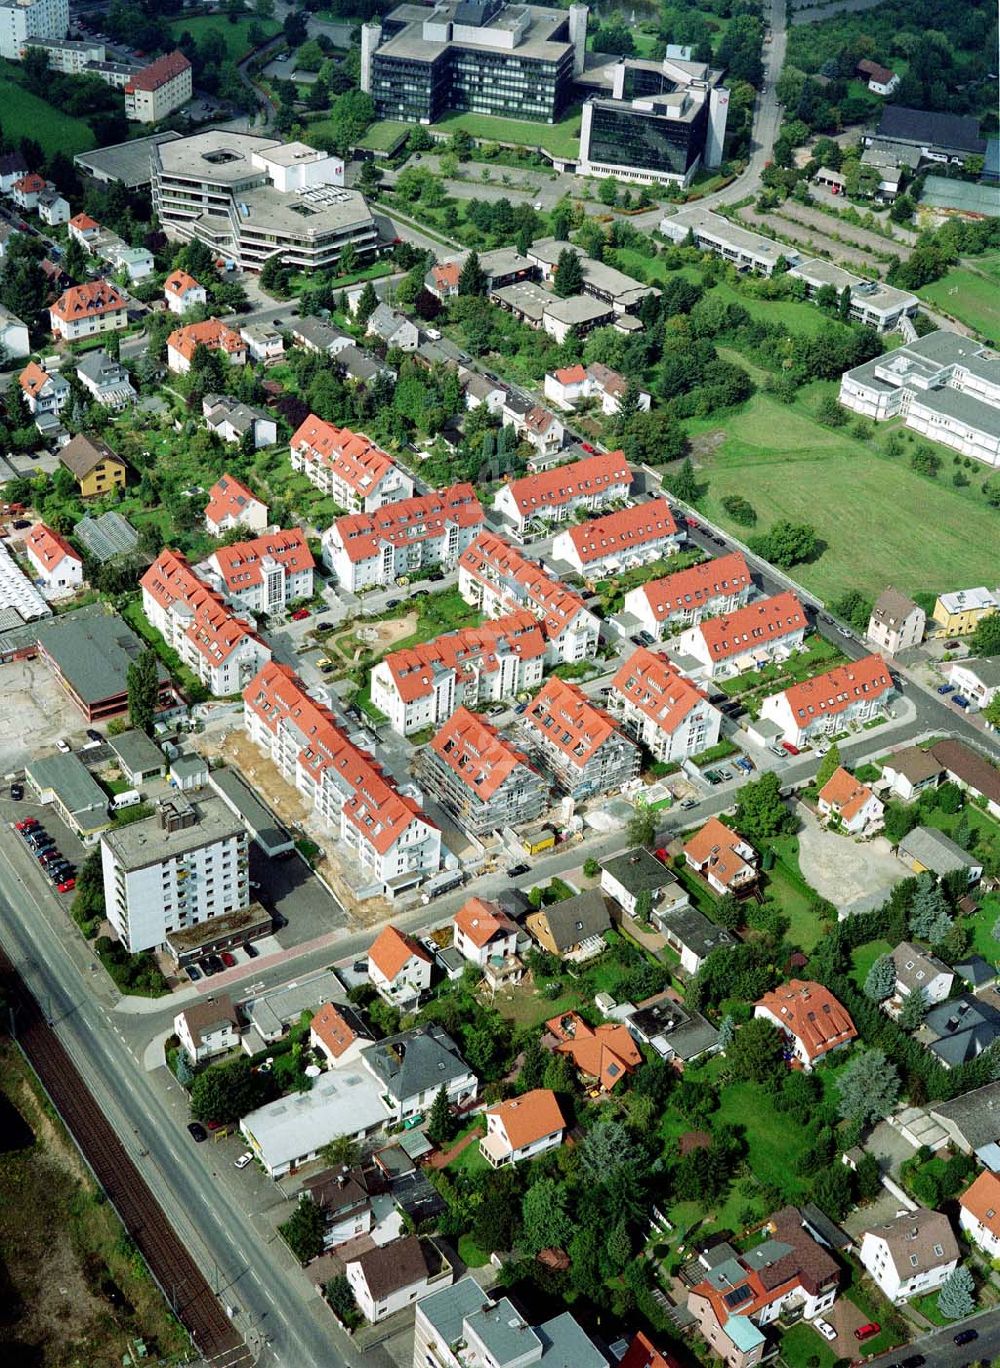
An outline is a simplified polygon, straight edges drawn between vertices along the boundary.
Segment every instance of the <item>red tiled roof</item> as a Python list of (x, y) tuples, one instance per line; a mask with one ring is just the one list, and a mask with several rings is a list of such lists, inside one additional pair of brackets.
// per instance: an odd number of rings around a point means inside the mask
[(880, 655), (872, 654), (798, 684), (792, 685), (783, 693), (797, 722), (805, 726), (816, 717), (837, 714), (847, 709), (851, 703), (863, 698), (878, 698), (892, 689), (892, 676)]
[(692, 710), (707, 699), (707, 695), (678, 670), (666, 656), (640, 646), (620, 667), (612, 682), (612, 687), (624, 698), (633, 704), (663, 732), (673, 733)]
[(539, 405), (534, 405), (524, 417), (524, 426), (526, 430), (537, 435), (543, 434), (557, 421), (555, 417), (550, 411)]
[(165, 611), (172, 612), (175, 603), (183, 602), (191, 611), (193, 618), (184, 633), (199, 652), (213, 665), (221, 665), (246, 638), (258, 639), (254, 628), (246, 621), (233, 614), (220, 595), (209, 588), (195, 573), (183, 554), (166, 548), (142, 577), (139, 583)]
[(996, 1238), (1000, 1238), (1000, 1178), (994, 1173), (984, 1170), (959, 1198), (960, 1205), (966, 1210)]
[(498, 1117), (512, 1149), (517, 1150), (531, 1145), (564, 1128), (566, 1124), (554, 1091), (542, 1088), (531, 1090), (487, 1109), (486, 1116)]
[(385, 854), (415, 819), (432, 825), (412, 797), (400, 793), (371, 756), (351, 743), (337, 726), (330, 711), (310, 697), (291, 669), (270, 661), (243, 691), (244, 702), (271, 732), (277, 732), (281, 721), (289, 720), (304, 739), (297, 762), (317, 784), (328, 769), (351, 792), (343, 807), (344, 816), (379, 854)]
[(50, 571), (67, 558), (82, 564), (82, 558), (72, 547), (65, 538), (39, 521), (26, 533), (26, 547), (46, 570)]
[(737, 551), (648, 583), (642, 588), (655, 619), (661, 623), (674, 614), (702, 607), (721, 597), (727, 597), (751, 586), (751, 577), (743, 554)]
[(50, 378), (46, 371), (35, 362), (31, 361), (20, 374), (19, 381), (21, 387), (28, 396), (35, 397), (44, 389)]
[(571, 1012), (545, 1022), (547, 1029), (559, 1042), (556, 1046), (556, 1052), (567, 1054), (579, 1071), (599, 1081), (605, 1090), (610, 1090), (627, 1074), (642, 1063), (642, 1056), (627, 1028), (621, 1023), (604, 1023), (593, 1029), (576, 1013)]
[(617, 511), (602, 517), (579, 524), (569, 530), (568, 534), (583, 565), (654, 543), (675, 535), (678, 529), (668, 501), (661, 498)]
[(181, 51), (176, 50), (159, 58), (133, 76), (125, 87), (125, 92), (145, 91), (152, 92), (180, 76), (191, 68), (191, 63)]
[(636, 1332), (624, 1357), (619, 1364), (619, 1368), (680, 1368), (680, 1361), (658, 1350), (643, 1332)]
[(335, 1058), (339, 1058), (358, 1037), (356, 1033), (332, 1003), (326, 1003), (316, 1012), (311, 1021), (311, 1029), (325, 1046), (330, 1054)]
[(533, 772), (526, 756), (500, 735), (495, 728), (463, 706), (457, 709), (430, 742), (431, 749), (479, 801), (487, 803), (516, 771), (522, 767)]
[(407, 704), (432, 693), (436, 669), (454, 668), (461, 683), (469, 682), (477, 669), (489, 675), (499, 669), (501, 655), (514, 654), (524, 660), (542, 658), (546, 648), (541, 628), (531, 611), (521, 610), (473, 627), (447, 633), (430, 641), (389, 653), (384, 659), (400, 697)]
[(164, 292), (181, 298), (188, 290), (200, 288), (198, 281), (185, 271), (179, 269), (168, 276), (164, 284)]
[(623, 397), (628, 387), (628, 382), (620, 373), (599, 362), (594, 362), (587, 366), (587, 375), (606, 393), (619, 398)]
[(415, 957), (427, 963), (431, 962), (429, 954), (413, 938), (398, 930), (393, 925), (387, 925), (372, 944), (368, 953), (369, 962), (374, 965), (389, 982), (393, 981), (411, 958)]
[(516, 924), (512, 922), (500, 908), (499, 904), (487, 901), (478, 897), (470, 897), (455, 915), (453, 921), (457, 929), (479, 949), (483, 948), (498, 935), (505, 935), (516, 931)]
[(45, 179), (36, 173), (29, 173), (14, 183), (13, 189), (23, 193), (37, 193), (45, 189), (47, 185)]
[(881, 84), (888, 84), (893, 80), (894, 72), (886, 67), (869, 59), (863, 59), (857, 62), (856, 70), (864, 73), (871, 80)]
[(702, 621), (698, 628), (713, 661), (723, 660), (805, 629), (808, 625), (805, 613), (796, 596), (789, 591), (747, 605), (731, 613)]
[(837, 810), (843, 819), (850, 821), (860, 811), (873, 795), (871, 789), (855, 778), (849, 771), (842, 767), (838, 767), (827, 782), (819, 791), (818, 798), (829, 804)]
[(176, 351), (190, 362), (193, 358), (197, 346), (202, 345), (214, 350), (219, 350), (234, 354), (245, 351), (245, 343), (239, 333), (229, 328), (217, 319), (213, 318), (202, 322), (186, 325), (171, 332), (167, 339), (167, 346)]
[(209, 522), (219, 525), (229, 517), (237, 520), (249, 504), (255, 502), (263, 504), (249, 488), (235, 477), (224, 473), (209, 491), (209, 500), (204, 510), (204, 515)]
[(460, 273), (460, 268), (458, 262), (450, 262), (433, 266), (431, 274), (435, 282), (439, 287), (452, 290), (457, 289)]
[(597, 454), (566, 465), (511, 481), (508, 487), (521, 514), (528, 517), (543, 508), (561, 506), (576, 497), (593, 494), (619, 486), (631, 487), (633, 476), (623, 451)]
[(505, 580), (514, 583), (521, 593), (517, 594), (512, 589), (504, 594), (514, 608), (519, 600), (527, 602), (540, 618), (544, 632), (549, 639), (556, 638), (586, 609), (583, 600), (574, 591), (548, 574), (538, 562), (528, 560), (522, 553), (496, 534), (484, 531), (461, 555), (458, 564), (476, 578), (479, 582), (503, 593)]
[(586, 378), (586, 372), (581, 363), (573, 366), (557, 369), (554, 373), (555, 379), (564, 386), (583, 383)]
[(69, 220), (69, 226), (84, 232), (99, 229), (100, 226), (98, 222), (85, 212), (81, 212)]
[(127, 307), (125, 298), (115, 287), (102, 278), (95, 281), (68, 288), (50, 307), (50, 312), (62, 321), (71, 322), (82, 318), (95, 317), (123, 310)]
[(210, 558), (215, 562), (229, 592), (237, 593), (262, 580), (261, 560), (269, 556), (281, 565), (286, 575), (313, 568), (315, 563), (302, 529), (293, 529), (265, 534), (259, 537), (219, 547)]
[(419, 540), (442, 535), (449, 523), (464, 528), (480, 526), (483, 520), (482, 509), (472, 484), (460, 483), (442, 490), (394, 502), (372, 513), (349, 514), (339, 518), (333, 524), (349, 559), (356, 564), (379, 555), (383, 543), (413, 545)]
[(334, 471), (353, 490), (362, 497), (370, 494), (387, 474), (395, 468), (391, 458), (362, 434), (357, 434), (346, 428), (341, 429), (310, 414), (292, 436), (290, 445), (292, 450)]
[(529, 705), (523, 716), (525, 724), (533, 729), (582, 770), (606, 741), (617, 733), (616, 724), (605, 710), (591, 702), (577, 685), (552, 675)]
[(858, 1034), (850, 1015), (826, 987), (816, 982), (794, 979), (763, 995), (756, 1005), (765, 1008), (793, 1036), (799, 1041), (807, 1058), (811, 1061), (835, 1047), (855, 1038)]
[(739, 851), (739, 847), (750, 844), (713, 815), (682, 847), (686, 856), (701, 869), (707, 869), (715, 879), (728, 888), (739, 875), (753, 866)]

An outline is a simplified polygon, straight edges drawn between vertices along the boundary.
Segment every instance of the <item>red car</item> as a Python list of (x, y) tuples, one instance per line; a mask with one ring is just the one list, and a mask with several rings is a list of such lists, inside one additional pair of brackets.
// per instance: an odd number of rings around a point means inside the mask
[(801, 753), (799, 748), (795, 746), (791, 743), (786, 741), (782, 741), (781, 745), (790, 755), (797, 756)]
[(15, 825), (15, 829), (21, 832), (27, 831), (39, 825), (37, 817), (28, 817), (19, 821)]
[(220, 956), (224, 965), (227, 967), (234, 967), (237, 962), (235, 957), (231, 952), (223, 951)]
[(586, 442), (581, 441), (580, 445), (582, 449), (590, 454), (596, 454), (595, 448), (590, 444)]
[(75, 888), (75, 877), (71, 877), (56, 886), (59, 892), (64, 893), (71, 891)]
[(700, 529), (700, 523), (694, 519), (689, 516), (687, 519), (687, 525), (691, 528), (696, 529)]
[(298, 621), (306, 619), (310, 616), (310, 610), (306, 608), (301, 608), (291, 613), (292, 620)]
[(854, 1330), (854, 1335), (856, 1339), (862, 1342), (875, 1336), (880, 1333), (881, 1328), (879, 1323), (870, 1322), (862, 1325)]

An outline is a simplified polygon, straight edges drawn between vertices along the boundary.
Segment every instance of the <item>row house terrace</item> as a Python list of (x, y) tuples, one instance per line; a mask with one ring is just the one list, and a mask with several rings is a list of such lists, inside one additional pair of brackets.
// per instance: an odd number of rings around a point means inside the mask
[(441, 834), (421, 810), (418, 791), (406, 792), (385, 775), (370, 755), (356, 747), (339, 728), (328, 708), (311, 697), (290, 668), (272, 662), (266, 665), (244, 689), (244, 725), (251, 740), (270, 757), (284, 778), (300, 792), (318, 817), (343, 840), (363, 874), (390, 896), (419, 882), (439, 869), (441, 860)]
[(568, 563), (578, 573), (592, 579), (629, 569), (668, 557), (678, 552), (685, 535), (678, 527), (668, 501), (664, 497), (631, 506), (579, 524), (557, 535), (553, 542), (552, 556), (555, 560)]
[(574, 516), (579, 508), (597, 512), (613, 501), (625, 499), (633, 483), (633, 474), (623, 452), (619, 451), (595, 454), (575, 462), (510, 481), (499, 490), (494, 499), (494, 507), (522, 537), (529, 523), (537, 519), (559, 522)]
[(197, 569), (200, 576), (238, 607), (271, 617), (284, 611), (288, 603), (312, 597), (314, 561), (303, 532), (296, 528), (286, 531), (277, 530), (250, 540), (236, 542), (218, 549)]
[(639, 647), (614, 675), (608, 702), (609, 711), (620, 720), (625, 731), (645, 746), (656, 759), (667, 763), (681, 761), (716, 744), (721, 731), (722, 715), (708, 700), (704, 692), (678, 671), (664, 655)]
[(794, 593), (786, 592), (751, 603), (723, 616), (705, 619), (682, 632), (677, 639), (677, 650), (698, 662), (697, 672), (711, 678), (736, 675), (774, 661), (784, 660), (801, 648), (808, 623), (804, 610)]
[(484, 532), (468, 547), (459, 560), (459, 591), (465, 601), (480, 608), (485, 615), (495, 618), (523, 609), (530, 611), (540, 623), (546, 642), (546, 664), (553, 666), (563, 663), (572, 663), (596, 656), (599, 639), (599, 620), (584, 604), (579, 595), (496, 534)]
[(519, 731), (526, 749), (553, 777), (563, 790), (578, 800), (619, 789), (639, 773), (640, 753), (638, 746), (621, 732), (607, 711), (591, 702), (577, 685), (555, 676), (548, 680), (523, 714)]
[(322, 536), (324, 563), (344, 589), (352, 592), (371, 586), (389, 585), (398, 577), (431, 567), (451, 568), (483, 529), (483, 513), (472, 484), (460, 483), (439, 491), (400, 500), (370, 513), (351, 514), (338, 518)]
[(396, 465), (388, 455), (362, 434), (357, 434), (346, 428), (338, 428), (310, 413), (291, 437), (290, 452), (292, 469), (306, 474), (307, 478), (346, 511), (352, 513), (372, 513), (387, 504), (413, 497), (414, 488), (412, 478)]
[(894, 688), (891, 672), (879, 654), (873, 654), (834, 669), (765, 698), (761, 707), (761, 716), (782, 728), (782, 740), (801, 747), (817, 738), (862, 725), (883, 711)]
[(753, 586), (751, 576), (743, 554), (737, 551), (649, 582), (628, 592), (624, 601), (625, 612), (635, 618), (654, 639), (661, 640), (680, 628), (698, 624), (705, 618), (722, 614), (732, 614), (747, 603)]
[(447, 633), (431, 641), (388, 653), (371, 671), (371, 695), (373, 704), (389, 718), (392, 729), (402, 735), (444, 723), (458, 707), (512, 699), (520, 692), (538, 687), (542, 680), (546, 643), (539, 623), (530, 611), (521, 610), (478, 626)]

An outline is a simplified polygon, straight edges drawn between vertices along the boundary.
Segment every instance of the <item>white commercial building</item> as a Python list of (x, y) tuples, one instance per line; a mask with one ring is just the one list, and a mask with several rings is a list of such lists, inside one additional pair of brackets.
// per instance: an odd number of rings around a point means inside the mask
[(822, 258), (811, 258), (801, 261), (790, 269), (789, 276), (805, 283), (809, 298), (813, 298), (822, 288), (831, 287), (840, 295), (846, 288), (850, 297), (850, 319), (881, 333), (897, 330), (902, 319), (911, 317), (917, 312), (919, 301), (915, 295), (885, 284), (880, 281), (861, 278)]
[(740, 269), (767, 276), (771, 275), (779, 258), (794, 265), (800, 257), (794, 248), (765, 237), (704, 208), (694, 205), (664, 217), (660, 223), (660, 232), (669, 240), (678, 245), (686, 244), (690, 235), (695, 246), (701, 250), (713, 252)]
[(0, 56), (11, 61), (20, 61), (29, 39), (65, 39), (69, 28), (69, 0), (3, 0), (0, 4)]
[(164, 946), (169, 934), (249, 907), (249, 839), (242, 824), (218, 797), (203, 791), (189, 799), (179, 793), (158, 801), (155, 815), (101, 834), (101, 855), (107, 917), (124, 946), (132, 953)]
[(249, 1113), (240, 1122), (240, 1131), (271, 1178), (280, 1178), (318, 1157), (323, 1147), (338, 1137), (348, 1136), (358, 1140), (381, 1130), (392, 1118), (382, 1098), (380, 1085), (359, 1061), (321, 1073), (308, 1092), (288, 1094)]
[[(51, 609), (45, 599), (24, 573), (13, 558), (6, 544), (0, 543), (0, 610), (6, 615), (12, 610), (23, 623), (51, 615)], [(16, 626), (16, 617), (13, 621)]]

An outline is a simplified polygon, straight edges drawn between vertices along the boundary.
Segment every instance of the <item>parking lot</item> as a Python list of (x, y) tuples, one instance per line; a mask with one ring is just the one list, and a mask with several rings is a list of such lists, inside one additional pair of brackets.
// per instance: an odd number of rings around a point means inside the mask
[(54, 842), (54, 847), (78, 872), (87, 852), (82, 843), (61, 821), (53, 807), (29, 801), (13, 802), (5, 794), (0, 804), (0, 819), (6, 830), (5, 853), (10, 864), (36, 897), (54, 896), (68, 911), (74, 892), (59, 893), (51, 879), (46, 876), (42, 862), (37, 859), (38, 852), (32, 849), (15, 828), (16, 822), (34, 818)]
[(86, 723), (82, 715), (56, 682), (47, 665), (40, 659), (16, 661), (0, 666), (0, 775), (9, 774), (24, 767), (31, 758), (37, 758), (54, 750), (56, 741), (63, 736), (83, 742)]

